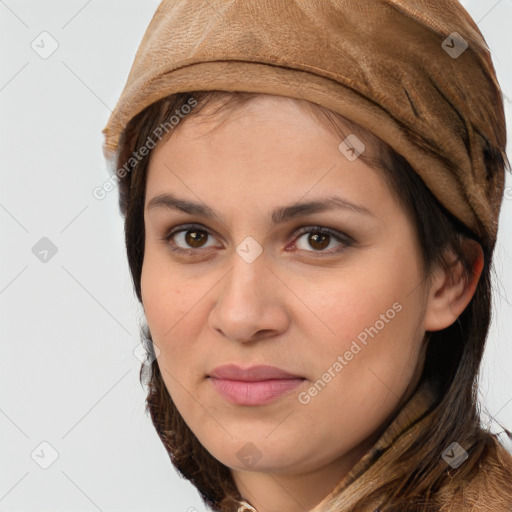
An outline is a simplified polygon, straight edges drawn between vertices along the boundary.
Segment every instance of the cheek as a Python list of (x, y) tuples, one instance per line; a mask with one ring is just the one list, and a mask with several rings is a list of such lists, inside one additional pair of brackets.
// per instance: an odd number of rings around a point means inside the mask
[[(345, 344), (359, 335), (364, 339), (364, 333), (375, 325), (380, 335), (386, 331), (393, 334), (390, 338), (395, 339), (398, 332), (405, 328), (403, 336), (407, 336), (413, 326), (418, 320), (418, 315), (414, 313), (418, 306), (418, 294), (410, 293), (418, 283), (418, 276), (415, 264), (409, 260), (390, 260), (389, 255), (373, 256), (358, 263), (351, 265), (330, 276), (325, 275), (316, 280), (310, 276), (306, 279), (292, 279), (294, 294), (303, 300), (303, 305), (297, 304), (295, 320), (306, 330), (316, 330), (317, 334), (323, 337), (327, 344), (342, 349)], [(286, 280), (292, 280), (291, 274)]]
[(402, 293), (402, 287), (395, 281), (394, 286), (359, 288), (357, 293), (349, 293), (350, 287), (345, 288), (345, 293), (326, 295), (321, 299), (323, 303), (322, 318), (335, 334), (316, 337), (314, 349), (309, 348), (306, 352), (312, 369), (309, 386), (299, 398), (304, 429), (324, 418), (329, 418), (318, 436), (333, 440), (341, 451), (363, 440), (378, 428), (395, 408), (411, 383), (417, 368), (422, 337), (418, 329), (419, 318), (417, 303)]
[(190, 276), (171, 267), (168, 258), (149, 250), (144, 260), (141, 277), (141, 292), (146, 320), (154, 343), (159, 349), (158, 363), (167, 388), (177, 406), (183, 408), (187, 407), (187, 393), (182, 398), (183, 386), (191, 390), (204, 378), (205, 365), (200, 363), (211, 353), (200, 346), (206, 320), (205, 311), (206, 295), (215, 283), (208, 277)]
[(190, 285), (178, 281), (173, 273), (161, 265), (150, 256), (144, 262), (141, 278), (141, 292), (146, 320), (149, 327), (154, 345), (158, 348), (158, 356), (157, 360), (165, 385), (175, 404), (182, 414), (187, 414), (190, 398), (183, 390), (183, 385), (190, 389), (190, 380), (197, 370), (193, 364), (197, 357), (189, 340), (199, 338), (193, 331), (195, 322), (190, 322), (191, 317), (194, 313), (194, 292)]
[(326, 381), (334, 383), (324, 386), (330, 388), (333, 394), (324, 391), (325, 407), (329, 406), (329, 399), (344, 402), (342, 409), (357, 411), (363, 400), (378, 408), (382, 401), (393, 400), (402, 393), (414, 374), (423, 336), (421, 325), (423, 311), (419, 289), (411, 294), (418, 282), (418, 273), (414, 260), (404, 258), (391, 261), (387, 258), (375, 258), (372, 265), (350, 266), (350, 272), (333, 280), (317, 282), (312, 292), (311, 282), (297, 282), (296, 288), (297, 294), (307, 298), (307, 304), (317, 315), (309, 315), (297, 320), (310, 343), (314, 340), (314, 352), (307, 346), (302, 347), (303, 352), (311, 356), (312, 380), (320, 379), (319, 392)]
[(141, 294), (145, 315), (154, 341), (162, 342), (167, 338), (171, 338), (182, 320), (192, 311), (199, 298), (195, 298), (200, 292), (197, 281), (191, 280), (184, 281), (179, 272), (172, 270), (167, 259), (151, 250), (146, 250), (141, 276)]

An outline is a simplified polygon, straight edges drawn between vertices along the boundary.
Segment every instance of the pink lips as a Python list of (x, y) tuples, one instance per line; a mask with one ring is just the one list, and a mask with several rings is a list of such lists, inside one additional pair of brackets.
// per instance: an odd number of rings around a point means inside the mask
[(303, 382), (305, 378), (292, 374), (274, 366), (262, 365), (255, 366), (245, 369), (243, 369), (235, 365), (225, 365), (217, 368), (208, 375), (215, 389), (222, 395), (234, 404), (243, 405), (260, 405), (268, 403), (274, 400), (282, 394), (295, 388)]

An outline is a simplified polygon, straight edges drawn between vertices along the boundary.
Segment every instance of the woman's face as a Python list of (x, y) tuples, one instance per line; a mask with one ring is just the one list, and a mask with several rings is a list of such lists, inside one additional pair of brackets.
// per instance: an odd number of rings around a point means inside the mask
[[(262, 96), (212, 131), (215, 121), (184, 120), (169, 139), (154, 150), (148, 172), (145, 205), (145, 251), (141, 281), (143, 304), (151, 335), (160, 352), (158, 362), (165, 384), (181, 415), (204, 447), (237, 475), (246, 471), (297, 474), (327, 469), (336, 478), (347, 471), (413, 390), (423, 363), (426, 299), (419, 246), (411, 219), (394, 198), (381, 175), (345, 150), (340, 140), (291, 99)], [(253, 375), (259, 382), (239, 382), (243, 377), (213, 378), (214, 369), (231, 363), (245, 369), (258, 365), (273, 365), (299, 378), (269, 380), (272, 374)], [(323, 202), (324, 206), (296, 208), (296, 204)]]

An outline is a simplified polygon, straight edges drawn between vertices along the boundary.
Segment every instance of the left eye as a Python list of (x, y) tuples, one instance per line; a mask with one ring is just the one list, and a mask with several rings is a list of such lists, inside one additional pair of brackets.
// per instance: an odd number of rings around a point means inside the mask
[[(338, 231), (332, 229), (315, 226), (309, 226), (301, 229), (298, 234), (294, 244), (299, 250), (305, 250), (309, 252), (326, 253), (338, 252), (346, 247), (351, 246), (353, 242), (351, 238)], [(205, 229), (203, 229), (196, 225), (190, 225), (188, 226), (183, 226), (170, 232), (170, 233), (163, 238), (171, 245), (171, 251), (193, 253), (200, 249), (212, 247), (204, 244), (211, 234)], [(333, 251), (325, 251), (333, 241), (338, 242), (338, 248)], [(299, 243), (303, 237), (309, 247), (314, 248), (313, 252), (306, 247), (300, 247)]]
[[(307, 244), (315, 250), (309, 252), (321, 252), (334, 253), (344, 249), (344, 248), (352, 245), (352, 240), (347, 236), (342, 233), (332, 229), (312, 226), (304, 228), (299, 232), (300, 237), (296, 240), (299, 241), (304, 235), (308, 235), (305, 239)], [(333, 239), (339, 243), (338, 248), (333, 251), (323, 251), (329, 246)], [(308, 250), (303, 248), (299, 247), (299, 249)], [(298, 246), (297, 242), (294, 243)]]

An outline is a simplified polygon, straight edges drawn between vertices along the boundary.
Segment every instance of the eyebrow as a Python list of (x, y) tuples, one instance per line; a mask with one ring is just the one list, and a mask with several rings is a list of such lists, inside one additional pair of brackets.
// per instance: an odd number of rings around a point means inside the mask
[[(275, 225), (286, 222), (299, 216), (322, 212), (335, 209), (350, 210), (360, 214), (375, 217), (377, 216), (363, 205), (353, 203), (347, 200), (337, 196), (332, 196), (311, 201), (295, 203), (277, 208), (273, 210), (269, 217), (269, 222)], [(207, 218), (216, 218), (223, 222), (219, 215), (208, 206), (204, 204), (178, 198), (170, 194), (162, 194), (154, 197), (150, 200), (146, 208), (148, 211), (157, 208), (162, 208), (181, 211), (192, 215), (196, 215)]]

